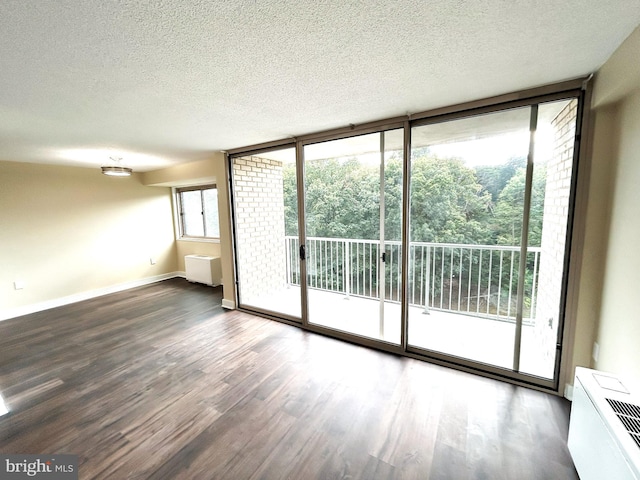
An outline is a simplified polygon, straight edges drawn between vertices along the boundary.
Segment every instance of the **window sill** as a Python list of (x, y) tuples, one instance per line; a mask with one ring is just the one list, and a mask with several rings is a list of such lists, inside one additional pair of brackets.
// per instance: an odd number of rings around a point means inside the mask
[(221, 239), (217, 238), (210, 238), (188, 237), (182, 237), (177, 239), (177, 241), (191, 242), (206, 243), (215, 243), (219, 244)]

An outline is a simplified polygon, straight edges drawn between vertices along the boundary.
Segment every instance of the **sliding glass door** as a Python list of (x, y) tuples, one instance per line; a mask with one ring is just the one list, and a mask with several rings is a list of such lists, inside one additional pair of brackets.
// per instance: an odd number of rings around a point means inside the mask
[(559, 331), (565, 263), (566, 244), (577, 108), (577, 100), (563, 100), (448, 121), (412, 127), (410, 188), (408, 345), (446, 357), (465, 360), (553, 380), (560, 346)]
[(540, 104), (537, 113), (537, 126), (534, 138), (535, 144), (531, 166), (531, 195), (527, 249), (526, 290), (531, 296), (525, 296), (524, 312), (529, 314), (523, 322), (518, 370), (522, 373), (552, 380), (559, 366), (564, 308), (564, 288), (567, 278), (567, 243), (570, 232), (567, 227), (570, 219), (574, 162), (578, 113), (578, 102), (576, 98)]
[(530, 107), (447, 122), (414, 127), (412, 131), (411, 166), (410, 265), (411, 293), (409, 315), (409, 344), (437, 352), (511, 369), (514, 361), (514, 344), (518, 317), (519, 270), (522, 241), (522, 223), (525, 204), (525, 175), (529, 146)]
[(295, 147), (232, 157), (233, 198), (234, 202), (238, 293), (240, 307), (280, 315), (292, 320), (301, 321), (300, 271), (298, 257), (298, 215)]
[(305, 248), (309, 323), (396, 344), (400, 343), (401, 302), (400, 289), (401, 282), (402, 168), (403, 130), (394, 130), (305, 145), (304, 150), (304, 188), (306, 237)]
[(579, 111), (579, 96), (557, 96), (510, 106), (402, 122), (403, 127), (387, 130), (368, 129), (361, 134), (326, 136), (330, 140), (298, 139), (287, 148), (257, 150), (231, 155), (238, 304), (243, 308), (298, 322), (306, 328), (402, 353), (408, 352), (549, 387), (558, 381), (567, 271), (567, 252), (570, 230)]

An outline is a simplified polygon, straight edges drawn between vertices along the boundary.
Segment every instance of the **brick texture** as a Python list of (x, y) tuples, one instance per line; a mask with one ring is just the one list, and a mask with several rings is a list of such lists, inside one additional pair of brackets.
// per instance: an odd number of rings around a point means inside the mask
[(281, 289), (285, 282), (285, 226), (283, 184), (283, 170), (281, 162), (274, 160), (253, 156), (247, 157), (235, 158), (233, 162), (234, 188), (234, 198), (236, 210), (238, 265), (238, 276), (241, 303), (250, 304), (257, 298), (268, 295)]
[(559, 315), (569, 208), (569, 201), (573, 162), (577, 107), (577, 100), (573, 99), (561, 110), (552, 122), (555, 133), (553, 157), (547, 165), (547, 175), (545, 195), (540, 264), (535, 327), (535, 341), (541, 361), (546, 363), (546, 368), (549, 374), (553, 372), (556, 350), (556, 343)]

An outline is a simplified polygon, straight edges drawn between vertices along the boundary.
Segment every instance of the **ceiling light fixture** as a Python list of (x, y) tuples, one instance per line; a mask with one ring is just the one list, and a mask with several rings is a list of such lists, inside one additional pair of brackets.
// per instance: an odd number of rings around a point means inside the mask
[(133, 170), (130, 168), (115, 166), (104, 166), (100, 168), (102, 169), (103, 174), (111, 176), (130, 176)]
[(121, 176), (119, 177), (130, 176), (132, 173), (132, 169), (127, 167), (123, 167), (121, 164), (122, 159), (119, 157), (110, 157), (110, 158), (114, 164), (107, 166), (102, 166), (101, 169), (103, 174), (111, 176)]

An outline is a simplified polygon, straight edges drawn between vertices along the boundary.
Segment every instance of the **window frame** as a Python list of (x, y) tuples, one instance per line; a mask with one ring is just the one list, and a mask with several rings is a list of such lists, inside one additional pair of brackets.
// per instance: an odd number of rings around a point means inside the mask
[[(544, 391), (552, 391), (562, 394), (562, 386), (572, 378), (571, 355), (575, 343), (576, 307), (576, 287), (579, 275), (579, 268), (575, 268), (574, 262), (580, 263), (582, 248), (580, 233), (584, 228), (584, 222), (580, 222), (580, 214), (584, 210), (585, 192), (579, 179), (588, 174), (588, 163), (585, 157), (588, 143), (589, 108), (592, 91), (591, 77), (584, 77), (562, 82), (504, 94), (459, 104), (358, 125), (351, 125), (250, 146), (233, 148), (226, 151), (227, 171), (231, 178), (230, 197), (231, 201), (232, 243), (235, 262), (232, 281), (238, 283), (238, 253), (233, 244), (238, 241), (234, 209), (233, 158), (291, 146), (296, 148), (297, 160), (297, 179), (304, 178), (304, 156), (303, 147), (308, 144), (367, 134), (395, 128), (400, 124), (404, 127), (403, 168), (406, 173), (411, 168), (411, 129), (418, 126), (458, 119), (526, 106), (573, 98), (579, 100), (574, 141), (572, 177), (570, 181), (569, 205), (560, 308), (554, 378), (550, 380), (519, 372), (497, 368), (411, 347), (408, 343), (408, 321), (404, 312), (400, 347), (340, 331), (327, 329), (308, 323), (308, 306), (306, 288), (302, 292), (302, 328), (314, 332), (401, 355), (422, 360)], [(408, 242), (404, 241), (408, 236), (410, 212), (410, 176), (403, 175), (403, 211), (403, 250), (401, 256), (403, 262), (402, 297), (405, 303), (409, 259)], [(236, 287), (234, 294), (240, 309), (264, 315), (297, 326), (301, 324), (278, 314), (248, 309), (240, 303), (239, 291)], [(298, 196), (299, 237), (306, 241), (304, 226), (304, 197)], [(303, 258), (300, 262), (301, 277), (306, 279), (306, 263)], [(401, 308), (406, 309), (404, 302)]]
[[(218, 236), (213, 236), (207, 235), (207, 227), (205, 214), (204, 191), (213, 189), (216, 190), (216, 198), (218, 194), (217, 184), (214, 183), (210, 184), (179, 187), (174, 187), (174, 200), (176, 208), (177, 240), (220, 243), (220, 228), (219, 205), (216, 205), (217, 209)], [(200, 193), (201, 217), (204, 235), (203, 236), (189, 235), (185, 232), (184, 210), (183, 193), (195, 191), (201, 192)]]

